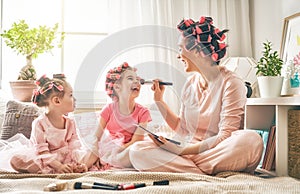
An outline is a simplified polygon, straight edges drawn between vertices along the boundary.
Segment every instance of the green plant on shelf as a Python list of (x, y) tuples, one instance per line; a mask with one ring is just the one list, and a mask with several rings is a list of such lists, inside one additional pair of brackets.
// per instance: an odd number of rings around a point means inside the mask
[(256, 67), (257, 69), (256, 75), (263, 76), (280, 76), (281, 74), (281, 70), (283, 66), (283, 61), (279, 56), (277, 51), (273, 51), (272, 48), (272, 43), (269, 41), (267, 41), (263, 43), (264, 49), (262, 53), (263, 55), (259, 60)]

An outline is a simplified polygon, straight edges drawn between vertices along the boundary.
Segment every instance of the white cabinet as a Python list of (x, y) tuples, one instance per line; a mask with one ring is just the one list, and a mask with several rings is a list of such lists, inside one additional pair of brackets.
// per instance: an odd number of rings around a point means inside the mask
[(245, 129), (269, 129), (273, 122), (276, 126), (276, 157), (275, 161), (276, 165), (276, 172), (277, 176), (288, 176), (288, 109), (300, 109), (300, 96), (293, 97), (289, 97), (267, 98), (248, 98), (245, 111)]

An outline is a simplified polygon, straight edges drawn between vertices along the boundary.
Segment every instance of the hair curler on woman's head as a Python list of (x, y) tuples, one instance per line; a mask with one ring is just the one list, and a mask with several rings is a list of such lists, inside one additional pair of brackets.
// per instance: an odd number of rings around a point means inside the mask
[(213, 61), (217, 64), (219, 64), (220, 60), (224, 57), (226, 53), (226, 49), (227, 45), (223, 42), (226, 38), (225, 33), (229, 31), (226, 29), (221, 31), (213, 25), (213, 20), (211, 17), (207, 17), (201, 16), (198, 22), (191, 19), (183, 19), (177, 26), (178, 30), (182, 33), (182, 35), (185, 40), (185, 48), (190, 51), (194, 49), (201, 53), (202, 56), (210, 56)]

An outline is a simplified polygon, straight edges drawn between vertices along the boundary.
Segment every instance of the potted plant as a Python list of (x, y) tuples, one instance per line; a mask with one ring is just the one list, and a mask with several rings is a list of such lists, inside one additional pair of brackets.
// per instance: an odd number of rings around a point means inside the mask
[(272, 43), (269, 41), (267, 41), (263, 43), (264, 49), (262, 53), (263, 55), (259, 60), (256, 66), (257, 71), (256, 73), (258, 81), (258, 84), (261, 98), (262, 97), (276, 97), (280, 96), (283, 81), (283, 77), (281, 75), (281, 70), (283, 66), (283, 61), (279, 56), (277, 51), (273, 51), (272, 48)]
[[(46, 52), (50, 52), (55, 46), (61, 47), (64, 39), (64, 32), (58, 33), (58, 23), (55, 24), (54, 27), (40, 26), (37, 28), (29, 28), (28, 24), (23, 19), (18, 22), (14, 22), (9, 30), (4, 30), (0, 35), (4, 40), (7, 46), (14, 50), (18, 54), (22, 55), (26, 57), (26, 65), (20, 70), (17, 81), (10, 82), (11, 87), (14, 98), (15, 98), (21, 101), (31, 101), (32, 91), (36, 87), (34, 82), (37, 78), (35, 68), (32, 63), (32, 60), (36, 58), (41, 54)], [(58, 42), (53, 42), (58, 38)], [(23, 88), (27, 88), (24, 92)], [(26, 85), (23, 87), (24, 83)]]

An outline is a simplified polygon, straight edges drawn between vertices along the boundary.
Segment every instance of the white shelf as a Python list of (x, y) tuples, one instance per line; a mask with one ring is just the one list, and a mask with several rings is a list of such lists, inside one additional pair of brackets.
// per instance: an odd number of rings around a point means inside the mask
[(295, 96), (291, 97), (286, 97), (268, 98), (248, 98), (247, 101), (247, 105), (298, 105), (296, 106), (300, 105), (300, 96)]
[(293, 97), (289, 97), (267, 98), (248, 98), (247, 100), (245, 112), (245, 129), (269, 129), (272, 124), (276, 124), (276, 157), (275, 161), (276, 165), (276, 176), (288, 176), (288, 110), (293, 109), (300, 109), (300, 96), (295, 96)]

